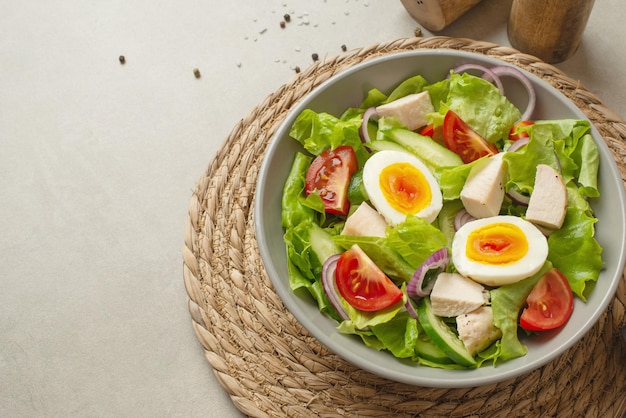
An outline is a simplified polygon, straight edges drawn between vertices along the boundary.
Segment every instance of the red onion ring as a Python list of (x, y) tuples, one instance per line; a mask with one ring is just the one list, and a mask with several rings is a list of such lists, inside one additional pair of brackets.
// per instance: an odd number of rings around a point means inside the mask
[(521, 206), (528, 206), (529, 201), (530, 197), (523, 194), (513, 188), (510, 188), (506, 193), (507, 196), (515, 203)]
[(371, 142), (369, 135), (368, 129), (368, 125), (370, 118), (377, 116), (377, 112), (375, 107), (371, 107), (364, 111), (362, 118), (362, 122), (359, 128), (359, 135), (362, 142), (365, 143)]
[(525, 137), (517, 140), (513, 142), (509, 148), (508, 147), (507, 151), (512, 152), (514, 152), (520, 149), (526, 145), (527, 145), (529, 141), (529, 137)]
[(405, 303), (405, 308), (410, 316), (415, 319), (418, 319), (418, 315), (413, 303), (410, 298), (407, 298), (407, 300)]
[[(477, 64), (471, 64), (463, 64), (452, 70), (456, 73), (460, 73), (470, 69), (478, 70), (484, 73), (482, 77), (488, 81), (492, 82), (496, 85), (499, 90), (501, 95), (504, 95), (504, 89), (501, 81), (499, 77), (490, 69), (481, 65)], [(489, 78), (485, 77), (488, 76)]]
[[(450, 261), (450, 256), (447, 246), (441, 249), (436, 251), (424, 261), (414, 274), (407, 284), (406, 290), (409, 297), (424, 297), (428, 295), (432, 289), (434, 282), (431, 270), (438, 274), (440, 272), (445, 271)], [(431, 272), (430, 280), (426, 280), (426, 276), (428, 272)]]
[(335, 282), (335, 272), (337, 264), (337, 260), (341, 257), (337, 254), (329, 257), (323, 264), (321, 276), (323, 288), (327, 298), (342, 320), (348, 320), (349, 317), (341, 302), (341, 298), (337, 290)]
[(463, 225), (476, 219), (476, 218), (469, 214), (465, 208), (461, 208), (457, 213), (455, 216), (454, 223), (454, 228), (455, 232), (459, 230)]

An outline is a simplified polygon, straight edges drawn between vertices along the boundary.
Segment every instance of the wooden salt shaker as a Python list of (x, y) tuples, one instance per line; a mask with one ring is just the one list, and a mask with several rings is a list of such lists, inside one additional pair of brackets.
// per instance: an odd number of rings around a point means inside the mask
[(432, 31), (438, 31), (443, 29), (454, 21), (466, 12), (472, 7), (482, 0), (400, 0), (405, 8), (413, 18), (425, 28)]
[(548, 63), (559, 63), (569, 58), (577, 49), (580, 43), (595, 0), (513, 0), (508, 23), (508, 37), (512, 46), (521, 51), (535, 56)]

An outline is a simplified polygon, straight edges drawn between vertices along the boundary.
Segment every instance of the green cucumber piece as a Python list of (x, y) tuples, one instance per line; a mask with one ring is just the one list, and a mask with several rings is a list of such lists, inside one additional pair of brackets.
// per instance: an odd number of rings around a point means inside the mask
[(424, 359), (435, 363), (442, 364), (449, 364), (453, 362), (439, 347), (429, 340), (425, 340), (417, 339), (415, 346), (415, 350), (418, 356)]
[(331, 255), (340, 254), (342, 251), (332, 239), (332, 236), (322, 228), (317, 225), (318, 224), (311, 223), (311, 227), (309, 233), (309, 237), (312, 249), (321, 266)]
[(406, 152), (407, 150), (405, 147), (396, 142), (388, 140), (375, 140), (365, 144), (374, 151), (393, 150)]
[(418, 157), (433, 171), (445, 167), (459, 166), (463, 164), (460, 156), (430, 138), (406, 129), (394, 128), (386, 132), (386, 136), (393, 141), (407, 149)]
[(421, 298), (417, 306), (418, 319), (424, 330), (434, 344), (457, 364), (467, 367), (474, 367), (477, 363), (457, 335), (447, 326), (443, 319), (434, 314), (432, 310), (431, 303), (429, 298)]

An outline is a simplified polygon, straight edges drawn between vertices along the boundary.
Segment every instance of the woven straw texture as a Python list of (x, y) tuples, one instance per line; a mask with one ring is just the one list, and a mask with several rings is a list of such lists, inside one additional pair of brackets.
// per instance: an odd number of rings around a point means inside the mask
[(253, 211), (256, 180), (267, 144), (290, 109), (315, 87), (337, 73), (363, 61), (386, 54), (424, 48), (443, 48), (477, 52), (514, 64), (544, 79), (577, 104), (601, 133), (617, 161), (622, 178), (626, 181), (626, 123), (579, 83), (552, 66), (516, 50), (490, 43), (443, 37), (401, 39), (348, 52), (313, 64), (269, 96), (235, 126), (196, 185), (190, 202), (183, 249), (183, 275), (193, 327), (214, 373), (239, 410), (250, 417), (401, 417), (410, 416), (433, 417), (514, 417), (519, 416), (622, 417), (626, 410), (626, 345), (619, 332), (626, 323), (626, 276), (622, 277), (616, 296), (598, 322), (584, 338), (553, 362), (526, 375), (496, 384), (466, 389), (432, 389), (393, 382), (356, 368), (332, 353), (308, 333), (285, 308), (265, 272), (255, 241)]

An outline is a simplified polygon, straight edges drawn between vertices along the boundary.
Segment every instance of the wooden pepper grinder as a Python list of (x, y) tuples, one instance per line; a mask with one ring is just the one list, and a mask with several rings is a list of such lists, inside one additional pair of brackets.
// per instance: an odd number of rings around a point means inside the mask
[(569, 58), (578, 48), (595, 0), (513, 0), (508, 23), (508, 37), (512, 46), (521, 51), (535, 56), (548, 63), (559, 63)]
[(402, 4), (412, 17), (425, 28), (432, 31), (439, 31), (443, 29), (453, 22), (471, 8), (482, 0), (401, 0)]

